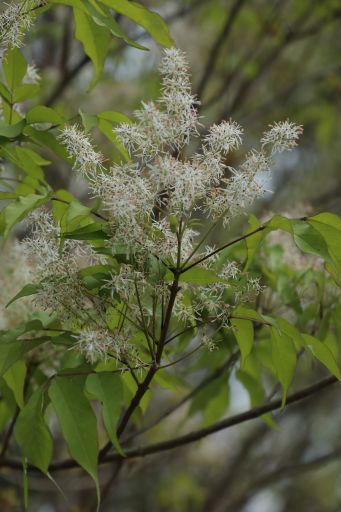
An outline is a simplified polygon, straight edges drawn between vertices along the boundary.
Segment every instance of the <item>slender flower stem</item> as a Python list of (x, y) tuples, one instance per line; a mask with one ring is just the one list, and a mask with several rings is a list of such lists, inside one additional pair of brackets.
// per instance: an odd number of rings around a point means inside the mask
[(229, 242), (220, 247), (196, 261), (186, 267), (182, 268), (181, 270), (181, 274), (185, 273), (186, 272), (192, 268), (205, 261), (215, 255), (219, 253), (223, 250), (241, 241), (246, 239), (251, 236), (262, 231), (267, 227), (266, 225), (262, 225), (256, 229)]

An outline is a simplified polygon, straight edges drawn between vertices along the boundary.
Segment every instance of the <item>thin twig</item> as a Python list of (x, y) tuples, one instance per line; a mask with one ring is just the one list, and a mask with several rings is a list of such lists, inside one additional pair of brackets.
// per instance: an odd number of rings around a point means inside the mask
[[(215, 433), (240, 424), (260, 417), (266, 413), (280, 409), (282, 406), (282, 399), (277, 399), (263, 405), (255, 407), (244, 412), (217, 422), (208, 427), (197, 430), (184, 435), (161, 442), (127, 450), (125, 452), (125, 459), (140, 457), (173, 449), (192, 443)], [(288, 396), (286, 402), (286, 406), (304, 400), (324, 390), (338, 382), (337, 378), (333, 376), (329, 376), (319, 381)], [(78, 463), (72, 459), (67, 460), (50, 464), (50, 471), (57, 471), (71, 468), (78, 467)], [(0, 466), (22, 470), (21, 461), (14, 459), (3, 459)], [(122, 459), (121, 454), (115, 453), (102, 458), (99, 463), (108, 463)], [(30, 465), (28, 469), (32, 471), (38, 470)]]

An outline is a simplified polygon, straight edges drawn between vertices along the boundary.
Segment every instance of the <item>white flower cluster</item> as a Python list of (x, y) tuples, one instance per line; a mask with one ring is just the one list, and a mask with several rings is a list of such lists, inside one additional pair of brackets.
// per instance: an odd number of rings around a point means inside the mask
[(118, 332), (114, 333), (104, 328), (86, 327), (79, 332), (79, 333), (76, 337), (77, 342), (76, 345), (77, 349), (84, 355), (88, 362), (93, 363), (100, 361), (106, 361), (111, 354), (114, 357), (124, 356), (127, 351), (128, 351), (129, 345), (128, 341), (125, 336)]
[[(263, 135), (260, 150), (250, 150), (237, 169), (226, 167), (226, 158), (231, 151), (239, 150), (242, 142), (243, 129), (231, 119), (212, 126), (203, 138), (201, 148), (192, 158), (185, 158), (192, 137), (198, 137), (200, 128), (196, 99), (192, 94), (186, 57), (179, 49), (166, 49), (160, 67), (162, 78), (162, 90), (160, 98), (156, 102), (142, 103), (141, 109), (135, 112), (136, 122), (122, 124), (114, 131), (129, 153), (132, 160), (106, 168), (102, 155), (95, 150), (88, 135), (76, 126), (65, 127), (60, 136), (74, 162), (74, 168), (87, 178), (91, 195), (100, 198), (108, 223), (108, 247), (119, 262), (117, 271), (102, 285), (100, 301), (120, 311), (119, 331), (108, 330), (99, 310), (95, 326), (93, 317), (83, 326), (78, 338), (78, 347), (89, 361), (104, 359), (112, 352), (117, 354), (120, 347), (128, 347), (125, 342), (142, 329), (149, 342), (161, 320), (169, 294), (169, 287), (162, 273), (155, 278), (155, 265), (165, 263), (171, 268), (185, 265), (194, 258), (205, 259), (205, 265), (218, 275), (217, 282), (203, 286), (193, 286), (182, 282), (174, 304), (174, 314), (180, 322), (191, 324), (205, 319), (228, 327), (231, 307), (243, 301), (252, 300), (262, 289), (258, 279), (243, 274), (235, 262), (230, 261), (220, 264), (217, 258), (206, 259), (211, 250), (199, 251), (197, 226), (199, 217), (210, 217), (214, 225), (221, 221), (226, 224), (233, 217), (247, 211), (252, 202), (264, 194), (263, 174), (270, 171), (275, 154), (295, 147), (302, 128), (286, 121), (272, 125)], [(69, 249), (66, 256), (61, 256), (60, 270), (53, 256), (51, 266), (58, 275), (64, 274), (64, 258), (71, 258), (71, 269), (76, 261), (71, 257), (75, 248)], [(76, 305), (82, 295), (75, 283)], [(209, 348), (214, 348), (205, 337), (204, 342)], [(122, 263), (122, 246), (126, 259)]]
[(103, 158), (93, 148), (87, 136), (75, 127), (64, 128), (61, 138), (75, 160), (75, 168), (90, 178), (90, 187), (93, 194), (102, 198), (104, 207), (115, 228), (115, 236), (132, 244), (136, 241), (136, 250), (144, 249), (164, 255), (174, 243), (174, 235), (169, 227), (168, 218), (174, 216), (188, 219), (199, 210), (214, 220), (221, 219), (226, 224), (233, 217), (246, 211), (265, 191), (262, 176), (272, 167), (272, 158), (276, 153), (294, 148), (302, 128), (288, 121), (274, 123), (261, 139), (262, 147), (260, 151), (252, 150), (238, 169), (226, 168), (223, 161), (230, 152), (238, 149), (242, 142), (243, 129), (234, 121), (225, 121), (211, 127), (203, 140), (202, 149), (190, 159), (183, 159), (182, 152), (192, 136), (197, 136), (199, 125), (195, 98), (191, 93), (186, 58), (180, 50), (173, 48), (165, 51), (160, 68), (163, 83), (161, 98), (155, 103), (142, 103), (142, 109), (136, 112), (137, 123), (124, 123), (114, 130), (133, 158), (131, 162), (115, 165), (107, 173), (102, 167)]
[(29, 30), (33, 23), (35, 18), (35, 10), (40, 6), (44, 5), (44, 0), (24, 0), (19, 2), (14, 2), (7, 4), (5, 10), (0, 15), (0, 47), (7, 49), (22, 46), (23, 38), (26, 32)]
[[(236, 262), (231, 260), (225, 262), (217, 273), (218, 281), (201, 286), (197, 286), (183, 283), (181, 291), (177, 296), (173, 314), (183, 323), (191, 323), (205, 319), (205, 321), (213, 324), (220, 323), (221, 327), (229, 327), (230, 318), (232, 307), (242, 303), (254, 301), (257, 296), (263, 290), (259, 278), (251, 277), (242, 273)], [(214, 257), (205, 261), (202, 265), (205, 268), (213, 269), (217, 266), (218, 260)], [(206, 247), (206, 254), (212, 253), (212, 247)]]
[(280, 123), (277, 122), (270, 126), (270, 130), (266, 132), (261, 140), (263, 147), (269, 145), (272, 147), (271, 152), (272, 154), (276, 153), (280, 153), (286, 150), (290, 150), (297, 146), (297, 141), (302, 133), (304, 129), (300, 126), (298, 126), (291, 122), (287, 120)]
[(66, 126), (63, 130), (59, 137), (61, 141), (66, 147), (69, 154), (74, 160), (74, 169), (84, 176), (91, 178), (102, 165), (103, 161), (103, 156), (94, 150), (90, 141), (86, 134), (77, 126)]
[(196, 107), (197, 101), (191, 93), (191, 85), (187, 69), (187, 62), (184, 54), (175, 48), (167, 49), (161, 63), (160, 70), (163, 80), (162, 95), (157, 102), (142, 103), (142, 109), (135, 112), (138, 122), (133, 124), (124, 123), (116, 129), (116, 133), (131, 155), (137, 156), (147, 163), (159, 155), (161, 151), (178, 151), (189, 142), (191, 135), (196, 135), (199, 123)]
[(82, 268), (93, 263), (96, 257), (89, 246), (83, 245), (76, 241), (66, 239), (61, 246), (60, 233), (50, 214), (40, 209), (32, 213), (30, 219), (31, 235), (22, 242), (25, 252), (29, 257), (34, 269), (33, 280), (40, 284), (38, 293), (34, 295), (34, 301), (38, 307), (57, 315), (63, 321), (73, 321), (81, 315), (83, 310), (90, 306), (89, 301), (84, 294), (84, 290), (77, 272)]

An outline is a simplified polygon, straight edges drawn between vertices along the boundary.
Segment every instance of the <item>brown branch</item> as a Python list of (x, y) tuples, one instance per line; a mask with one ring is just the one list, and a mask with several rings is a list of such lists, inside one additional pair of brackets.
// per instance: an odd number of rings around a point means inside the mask
[(266, 57), (260, 65), (257, 74), (251, 78), (244, 81), (238, 90), (234, 99), (230, 105), (222, 111), (219, 118), (225, 118), (232, 114), (241, 105), (248, 93), (255, 85), (267, 70), (275, 63), (278, 58), (289, 45), (293, 43), (316, 34), (332, 21), (340, 15), (339, 11), (335, 11), (332, 18), (330, 14), (318, 22), (305, 29), (299, 30), (300, 26), (304, 23), (308, 13), (311, 9), (310, 5), (305, 13), (304, 11), (292, 28), (287, 30), (282, 40), (278, 46), (274, 48), (272, 52)]
[(207, 108), (217, 102), (231, 86), (231, 85), (240, 75), (242, 71), (248, 63), (252, 61), (252, 60), (258, 52), (263, 42), (266, 38), (268, 33), (268, 28), (274, 21), (278, 19), (278, 11), (283, 8), (285, 4), (285, 0), (279, 0), (273, 6), (270, 15), (264, 20), (258, 35), (252, 43), (252, 45), (244, 55), (242, 55), (239, 61), (233, 69), (225, 75), (223, 81), (218, 89), (214, 92), (210, 98), (208, 98), (202, 106), (202, 108)]
[[(179, 287), (178, 288), (179, 274), (175, 273), (173, 282), (171, 286), (170, 295), (159, 341), (153, 364), (150, 368), (144, 380), (140, 384), (137, 389), (137, 391), (121, 420), (117, 429), (117, 437), (119, 438), (124, 431), (131, 417), (139, 405), (158, 369), (160, 365), (164, 347), (167, 336), (174, 304)], [(99, 456), (100, 462), (104, 457), (111, 447), (111, 442), (109, 442), (101, 449)]]
[[(130, 450), (126, 450), (126, 458), (142, 457), (151, 454), (171, 450), (197, 441), (217, 432), (259, 417), (266, 413), (280, 409), (282, 405), (282, 399), (277, 399), (263, 405), (256, 407), (245, 412), (220, 421), (208, 427), (165, 441)], [(307, 398), (338, 382), (337, 378), (332, 375), (322, 380), (287, 397), (286, 406)], [(102, 461), (109, 462), (113, 460), (118, 460), (121, 456), (118, 454), (113, 454)]]
[(222, 47), (228, 38), (232, 28), (235, 20), (239, 12), (243, 6), (246, 0), (235, 0), (228, 14), (225, 22), (222, 29), (213, 45), (209, 54), (208, 59), (201, 78), (198, 85), (196, 93), (199, 99), (202, 97), (218, 58)]
[(249, 483), (246, 491), (232, 500), (224, 509), (225, 512), (233, 512), (236, 510), (240, 510), (250, 497), (263, 488), (273, 484), (284, 478), (292, 477), (307, 472), (315, 470), (322, 466), (341, 458), (341, 447), (322, 456), (317, 457), (307, 462), (300, 462), (293, 464), (284, 465), (265, 475), (255, 479), (254, 481)]
[[(209, 427), (203, 428), (178, 437), (161, 442), (144, 446), (139, 448), (135, 448), (125, 451), (125, 459), (141, 457), (174, 449), (195, 442), (215, 433), (226, 429), (260, 417), (265, 414), (280, 409), (282, 405), (282, 399), (277, 399), (239, 414), (233, 416), (217, 422)], [(333, 376), (329, 376), (307, 387), (288, 396), (286, 402), (287, 406), (313, 396), (338, 382), (337, 378)], [(50, 464), (49, 471), (58, 471), (72, 468), (80, 466), (75, 460), (70, 459), (65, 461), (57, 462)], [(22, 469), (21, 461), (14, 459), (3, 459), (0, 466), (15, 469)], [(124, 459), (120, 454), (117, 453), (104, 457), (100, 461), (101, 464), (107, 463)], [(29, 466), (28, 470), (38, 471), (35, 467)]]
[(253, 235), (262, 231), (268, 226), (264, 225), (261, 225), (263, 226), (260, 226), (254, 230), (231, 241), (218, 248), (210, 253), (195, 261), (191, 264), (181, 269), (181, 274), (186, 272), (192, 268), (203, 262), (222, 251), (223, 250), (239, 242), (244, 240)]
[(128, 442), (159, 424), (162, 421), (189, 401), (203, 389), (210, 384), (220, 377), (223, 373), (231, 368), (237, 360), (239, 355), (239, 351), (238, 351), (231, 354), (227, 361), (220, 366), (211, 374), (206, 377), (193, 389), (178, 402), (174, 405), (166, 410), (162, 414), (139, 430), (140, 431), (134, 433), (125, 439), (124, 438), (124, 442)]

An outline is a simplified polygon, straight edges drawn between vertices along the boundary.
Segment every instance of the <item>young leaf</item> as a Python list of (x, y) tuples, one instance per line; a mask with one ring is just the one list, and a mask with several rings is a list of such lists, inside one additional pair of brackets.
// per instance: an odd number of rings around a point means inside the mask
[(58, 377), (53, 380), (49, 390), (49, 395), (54, 409), (57, 415), (63, 434), (71, 455), (91, 476), (95, 482), (98, 491), (97, 457), (98, 453), (97, 422), (91, 407), (83, 392), (84, 384), (84, 378), (78, 376), (66, 377)]
[(5, 56), (4, 56), (2, 64), (7, 84), (10, 90), (12, 91), (19, 85), (20, 85), (26, 73), (27, 68), (27, 64), (25, 58), (21, 52), (18, 48), (14, 48), (7, 51)]
[(302, 334), (302, 336), (305, 346), (307, 346), (312, 353), (314, 357), (320, 361), (328, 370), (340, 380), (341, 380), (341, 373), (337, 363), (331, 351), (328, 346), (316, 338), (307, 334)]
[(254, 310), (246, 307), (242, 305), (239, 305), (238, 307), (233, 310), (233, 316), (242, 319), (252, 320), (256, 322), (264, 323), (265, 321), (262, 315), (257, 312)]
[(113, 129), (111, 122), (103, 118), (99, 118), (98, 121), (98, 126), (101, 131), (112, 143), (124, 158), (127, 161), (131, 160), (129, 154), (123, 145), (119, 140)]
[(20, 298), (27, 296), (33, 295), (34, 294), (38, 291), (39, 287), (38, 285), (32, 284), (26, 284), (21, 290), (21, 291), (16, 294), (6, 305), (6, 307), (10, 306), (11, 304)]
[(241, 319), (231, 318), (231, 325), (239, 346), (241, 354), (241, 367), (243, 367), (245, 363), (246, 358), (250, 353), (252, 349), (254, 337), (254, 332), (253, 325), (252, 321), (248, 320)]
[(334, 214), (328, 213), (322, 213), (313, 217), (309, 220), (309, 224), (319, 233), (327, 245), (328, 251), (333, 261), (336, 265), (339, 272), (341, 272), (341, 218)]
[(156, 13), (149, 10), (142, 5), (138, 3), (127, 0), (101, 0), (102, 3), (113, 9), (117, 12), (129, 18), (146, 29), (157, 43), (168, 48), (174, 44), (169, 32), (169, 30), (165, 22), (161, 16)]
[(24, 405), (24, 386), (26, 374), (26, 365), (23, 360), (19, 360), (10, 367), (3, 376), (8, 386), (13, 392), (17, 405), (22, 409)]
[(15, 428), (15, 436), (23, 454), (31, 464), (39, 468), (45, 475), (48, 471), (48, 467), (51, 460), (53, 443), (51, 434), (44, 419), (43, 406), (43, 388), (39, 387), (32, 395), (27, 403), (22, 409), (18, 417)]
[(277, 377), (282, 387), (282, 408), (285, 404), (287, 391), (293, 379), (296, 366), (296, 350), (290, 337), (282, 331), (280, 331), (276, 328), (271, 327), (272, 362), (273, 362)]
[(328, 251), (327, 245), (320, 233), (309, 224), (305, 222), (299, 221), (291, 221), (293, 226), (294, 240), (299, 249), (304, 252), (314, 254), (328, 261), (330, 258)]
[(93, 19), (80, 9), (74, 8), (74, 12), (76, 28), (76, 37), (83, 45), (84, 51), (89, 57), (93, 63), (95, 71), (95, 76), (90, 86), (90, 88), (94, 86), (98, 80), (103, 68), (105, 58), (109, 49), (110, 39), (110, 34), (109, 30), (102, 26), (99, 26), (92, 20)]
[(17, 123), (13, 124), (8, 124), (2, 120), (0, 120), (0, 136), (11, 139), (19, 136), (25, 126), (25, 122), (26, 121), (22, 120)]
[(64, 122), (63, 118), (53, 109), (42, 105), (38, 105), (29, 110), (26, 116), (26, 121), (28, 124), (39, 123), (49, 123), (55, 125), (59, 125)]
[[(255, 407), (263, 402), (265, 398), (265, 393), (262, 384), (260, 375), (255, 375), (254, 372), (250, 372), (249, 369), (244, 368), (243, 370), (238, 370), (236, 376), (239, 381), (247, 391), (249, 395), (250, 403), (251, 407)], [(266, 424), (272, 428), (278, 427), (272, 417), (271, 413), (267, 413), (260, 416)]]
[(17, 361), (27, 352), (38, 346), (42, 343), (46, 341), (46, 338), (36, 339), (38, 340), (33, 339), (28, 341), (18, 340), (7, 340), (1, 339), (0, 335), (0, 376), (2, 375)]
[(36, 96), (40, 89), (40, 88), (39, 84), (25, 84), (18, 86), (15, 90), (13, 96), (13, 102), (15, 103), (19, 103), (27, 100), (32, 98)]
[(205, 387), (195, 395), (191, 403), (189, 414), (191, 415), (197, 412), (202, 412), (205, 426), (209, 425), (218, 420), (226, 411), (229, 401), (229, 388), (227, 376), (225, 374)]
[[(266, 234), (266, 229), (252, 235), (245, 239), (246, 244), (247, 248), (247, 260), (243, 271), (247, 271), (251, 264), (255, 254), (258, 249), (261, 242)], [(252, 232), (261, 226), (260, 222), (258, 220), (252, 213), (249, 217), (249, 225), (248, 229), (246, 233)]]
[(119, 421), (123, 398), (123, 391), (122, 382), (119, 376), (117, 375), (106, 373), (97, 373), (88, 376), (86, 383), (86, 390), (98, 400), (102, 403), (102, 414), (104, 423), (107, 433), (117, 452), (124, 456), (124, 453), (121, 447), (116, 434), (117, 425)]
[(36, 208), (40, 206), (48, 200), (48, 196), (44, 196), (35, 194), (28, 194), (27, 196), (21, 197), (16, 201), (10, 204), (4, 208), (3, 213), (4, 213), (5, 227), (3, 235), (7, 237), (10, 231), (15, 224), (23, 219), (27, 213)]
[(211, 270), (196, 266), (181, 274), (180, 279), (181, 281), (186, 282), (193, 284), (200, 285), (205, 285), (210, 283), (219, 282), (225, 282), (225, 280), (217, 275)]

